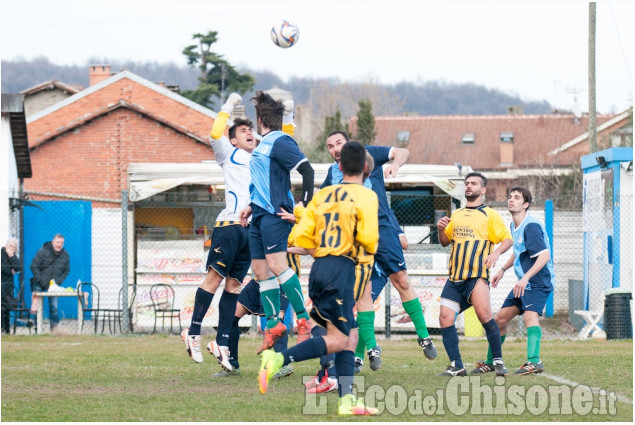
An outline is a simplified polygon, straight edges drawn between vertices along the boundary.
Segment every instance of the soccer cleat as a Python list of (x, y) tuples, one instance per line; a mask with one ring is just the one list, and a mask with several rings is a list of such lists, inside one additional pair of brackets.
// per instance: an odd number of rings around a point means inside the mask
[(229, 360), (229, 348), (226, 346), (219, 346), (215, 341), (211, 341), (211, 342), (207, 344), (207, 349), (209, 353), (215, 356), (221, 366), (225, 369), (229, 371), (233, 371), (233, 367)]
[(504, 365), (503, 361), (501, 360), (494, 360), (494, 366), (495, 372), (497, 376), (505, 376), (508, 374), (508, 370)]
[(256, 354), (259, 354), (266, 350), (272, 349), (276, 342), (287, 332), (287, 329), (283, 322), (279, 322), (272, 328), (265, 330), (263, 343), (258, 350)]
[(276, 374), (282, 367), (284, 360), (283, 355), (272, 350), (263, 350), (261, 357), (261, 365), (258, 378), (259, 384), (259, 389), (262, 395), (267, 391), (268, 384), (272, 376)]
[(362, 358), (358, 357), (355, 357), (354, 362), (354, 372), (355, 374), (359, 374), (361, 371), (363, 367), (364, 362)]
[(212, 375), (213, 378), (221, 378), (237, 376), (241, 376), (241, 374), (240, 369), (234, 369), (230, 371), (227, 370), (223, 368), (218, 372)]
[(187, 353), (196, 363), (203, 363), (203, 356), (201, 350), (200, 343), (201, 345), (201, 339), (200, 335), (189, 336), (189, 328), (185, 328), (181, 334), (182, 340), (184, 341)]
[(344, 416), (353, 415), (375, 415), (379, 413), (378, 409), (370, 407), (365, 406), (363, 398), (356, 399), (352, 394), (348, 394), (344, 396), (339, 398), (338, 405), (338, 415)]
[(280, 379), (290, 375), (294, 373), (294, 371), (291, 365), (291, 364), (279, 368), (281, 369), (273, 375), (271, 379)]
[(312, 336), (310, 327), (306, 319), (304, 318), (296, 320), (297, 328), (297, 334), (296, 343), (299, 344), (311, 338)]
[(371, 349), (367, 352), (369, 360), (369, 363), (371, 370), (376, 371), (380, 369), (382, 365), (381, 356), (382, 351), (380, 347), (376, 345), (375, 347)]
[(476, 364), (476, 368), (471, 371), (470, 370), (470, 374), (482, 374), (490, 372), (492, 372), (495, 370), (493, 364), (489, 364), (483, 361), (478, 361)]
[(467, 376), (467, 372), (466, 372), (465, 368), (459, 368), (455, 366), (455, 362), (453, 360), (450, 365), (447, 367), (446, 371), (438, 375), (439, 376)]
[(544, 372), (544, 366), (542, 362), (534, 363), (528, 361), (526, 362), (525, 362), (521, 368), (514, 372), (514, 375), (525, 375)]
[(328, 377), (328, 375), (325, 375), (320, 383), (314, 387), (307, 390), (307, 393), (314, 394), (324, 393), (333, 391), (338, 389), (338, 380), (335, 378)]
[(427, 338), (418, 338), (417, 342), (423, 350), (425, 357), (431, 360), (435, 359), (437, 356), (437, 351), (434, 345), (429, 337)]

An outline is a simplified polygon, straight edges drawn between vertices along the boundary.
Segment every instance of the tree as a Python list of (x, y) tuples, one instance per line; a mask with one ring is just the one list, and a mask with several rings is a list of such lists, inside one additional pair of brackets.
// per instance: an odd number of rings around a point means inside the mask
[(339, 107), (333, 116), (329, 116), (325, 117), (325, 123), (323, 131), (318, 137), (313, 148), (308, 151), (307, 156), (311, 162), (331, 162), (332, 159), (326, 148), (326, 140), (331, 132), (336, 131), (344, 131), (348, 133), (348, 126), (342, 123), (342, 116)]
[(219, 54), (211, 51), (211, 47), (217, 40), (217, 31), (210, 31), (206, 34), (195, 33), (192, 38), (198, 41), (198, 45), (190, 45), (184, 48), (183, 52), (190, 67), (198, 67), (201, 73), (199, 80), (199, 86), (193, 90), (185, 90), (180, 94), (206, 107), (213, 107), (213, 98), (218, 98), (219, 102), (217, 106), (220, 107), (227, 92), (237, 92), (242, 95), (253, 88), (256, 80), (248, 73), (241, 74)]
[(364, 145), (370, 145), (376, 136), (375, 129), (375, 120), (372, 111), (372, 102), (368, 99), (359, 100), (359, 109), (357, 115), (357, 128), (356, 137), (358, 141)]

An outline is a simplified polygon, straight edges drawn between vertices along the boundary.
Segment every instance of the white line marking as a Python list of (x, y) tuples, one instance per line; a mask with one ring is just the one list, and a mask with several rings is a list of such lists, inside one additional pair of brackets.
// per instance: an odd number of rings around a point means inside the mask
[[(553, 375), (548, 374), (544, 373), (538, 374), (534, 374), (550, 379), (559, 383), (575, 387), (583, 384), (578, 383), (574, 381), (572, 381)], [(616, 392), (614, 392), (618, 401), (625, 402), (623, 403), (633, 404), (633, 400), (625, 396), (621, 395)], [(602, 389), (598, 387), (588, 387), (595, 393), (599, 393)]]

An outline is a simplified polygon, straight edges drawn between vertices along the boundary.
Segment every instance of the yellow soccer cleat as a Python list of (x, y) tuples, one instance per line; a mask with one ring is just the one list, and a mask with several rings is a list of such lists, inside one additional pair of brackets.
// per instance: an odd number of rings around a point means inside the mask
[(261, 355), (261, 366), (258, 379), (259, 381), (259, 389), (262, 395), (267, 391), (268, 384), (271, 378), (280, 370), (283, 365), (284, 359), (283, 355), (272, 350), (264, 350)]
[(363, 398), (356, 399), (352, 394), (347, 394), (339, 399), (338, 406), (338, 415), (342, 416), (355, 415), (376, 415), (379, 413), (378, 409), (370, 407), (365, 406)]

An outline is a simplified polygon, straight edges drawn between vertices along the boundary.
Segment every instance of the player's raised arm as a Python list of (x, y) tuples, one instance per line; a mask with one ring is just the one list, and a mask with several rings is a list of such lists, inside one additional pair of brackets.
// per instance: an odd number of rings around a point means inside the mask
[(384, 177), (386, 178), (395, 177), (397, 173), (401, 166), (405, 164), (408, 160), (410, 154), (408, 150), (404, 148), (397, 148), (393, 147), (390, 151), (390, 158), (392, 161), (390, 165), (384, 170)]

